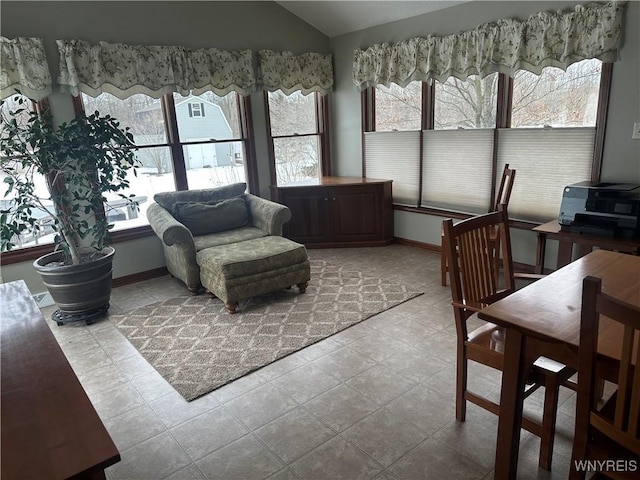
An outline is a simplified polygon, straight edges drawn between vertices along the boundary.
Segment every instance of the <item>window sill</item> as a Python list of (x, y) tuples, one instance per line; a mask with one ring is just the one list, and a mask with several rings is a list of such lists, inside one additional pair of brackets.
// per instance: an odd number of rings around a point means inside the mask
[[(427, 207), (417, 207), (394, 204), (393, 206), (394, 210), (404, 211), (413, 213), (424, 214), (443, 217), (444, 218), (467, 219), (473, 217), (473, 214), (468, 214), (456, 211), (451, 211)], [(510, 220), (511, 227), (527, 230), (530, 230), (539, 225), (541, 223), (519, 220)]]
[[(7, 265), (29, 261), (32, 261), (44, 255), (53, 251), (53, 244), (47, 244), (27, 248), (19, 249), (8, 252), (3, 252), (0, 256), (0, 265)], [(148, 224), (144, 226), (118, 231), (112, 232), (112, 243), (114, 244), (155, 235), (152, 229)]]

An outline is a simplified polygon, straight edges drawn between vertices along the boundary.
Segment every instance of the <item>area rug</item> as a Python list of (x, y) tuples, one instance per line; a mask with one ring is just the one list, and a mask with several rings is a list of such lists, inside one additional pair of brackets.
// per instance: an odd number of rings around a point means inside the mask
[(236, 379), (423, 293), (386, 279), (366, 276), (358, 271), (316, 260), (311, 262), (311, 279), (305, 294), (300, 294), (296, 287), (240, 302), (237, 314), (228, 314), (221, 300), (207, 295), (179, 297), (148, 305), (120, 315), (110, 315), (110, 319), (140, 353), (188, 402)]

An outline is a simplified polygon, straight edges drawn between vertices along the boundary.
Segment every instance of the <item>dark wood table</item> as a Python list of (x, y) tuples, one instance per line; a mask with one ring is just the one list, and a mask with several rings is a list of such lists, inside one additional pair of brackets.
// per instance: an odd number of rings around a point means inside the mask
[(556, 219), (533, 228), (532, 230), (537, 233), (537, 241), (536, 264), (535, 273), (539, 274), (543, 273), (546, 251), (546, 242), (547, 238), (553, 239), (559, 242), (556, 268), (560, 268), (568, 264), (572, 261), (574, 244), (578, 245), (578, 257), (581, 257), (592, 251), (594, 247), (638, 255), (640, 255), (640, 238), (628, 238), (630, 239), (574, 233), (561, 226)]
[(118, 451), (32, 297), (23, 280), (0, 285), (1, 385), (1, 474), (4, 479), (105, 479), (104, 469), (120, 460)]
[[(503, 372), (495, 466), (495, 479), (504, 480), (516, 478), (525, 381), (528, 368), (539, 356), (543, 355), (577, 369), (582, 289), (582, 280), (588, 275), (601, 278), (603, 291), (636, 306), (640, 306), (640, 257), (606, 250), (596, 250), (534, 283), (529, 285), (480, 311), (478, 317), (505, 327), (505, 368)], [(620, 325), (601, 318), (598, 352), (603, 375), (608, 378), (607, 372), (615, 373), (622, 335)]]

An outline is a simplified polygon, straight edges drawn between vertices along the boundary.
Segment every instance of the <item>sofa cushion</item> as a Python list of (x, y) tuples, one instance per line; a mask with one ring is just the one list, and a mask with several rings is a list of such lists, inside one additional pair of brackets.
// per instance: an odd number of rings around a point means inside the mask
[(174, 207), (177, 202), (197, 202), (206, 203), (215, 202), (243, 195), (246, 190), (246, 183), (237, 183), (210, 189), (202, 189), (173, 192), (165, 192), (154, 194), (154, 201), (175, 216), (175, 211)]
[(236, 197), (231, 199), (215, 202), (204, 203), (198, 202), (177, 202), (175, 205), (175, 218), (183, 224), (196, 236), (230, 230), (247, 226), (249, 223), (249, 213), (244, 198), (240, 197)]
[(194, 237), (195, 246), (197, 251), (212, 247), (246, 241), (266, 236), (267, 232), (257, 228), (249, 226), (221, 232), (198, 236)]

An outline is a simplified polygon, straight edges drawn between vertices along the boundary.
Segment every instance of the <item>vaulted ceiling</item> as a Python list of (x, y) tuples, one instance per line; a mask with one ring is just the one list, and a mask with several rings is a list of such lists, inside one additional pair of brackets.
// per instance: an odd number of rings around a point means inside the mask
[(378, 25), (415, 16), (467, 2), (459, 0), (432, 0), (410, 1), (280, 1), (276, 2), (326, 35), (332, 37)]

